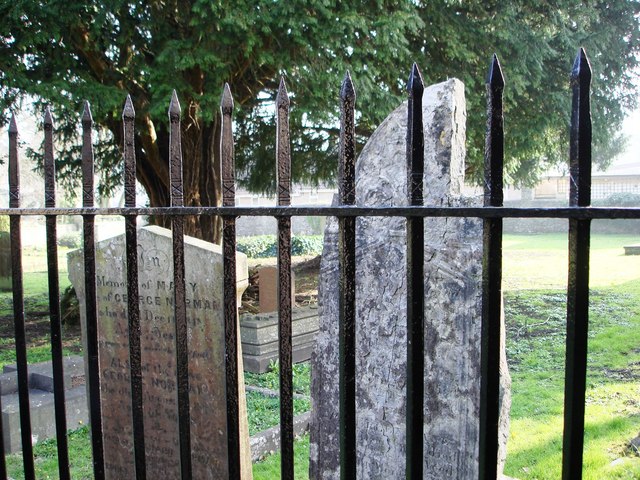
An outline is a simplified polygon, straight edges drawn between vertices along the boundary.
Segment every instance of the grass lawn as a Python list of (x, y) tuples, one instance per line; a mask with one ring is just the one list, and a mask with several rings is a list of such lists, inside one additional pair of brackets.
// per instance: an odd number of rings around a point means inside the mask
[[(566, 308), (566, 276), (567, 260), (565, 235), (535, 235), (531, 236), (505, 236), (504, 268), (505, 314), (507, 325), (507, 349), (510, 369), (513, 381), (510, 437), (505, 474), (522, 479), (560, 479), (562, 452)], [(621, 478), (625, 479), (640, 478), (640, 458), (627, 442), (640, 433), (640, 256), (624, 256), (622, 245), (639, 242), (637, 236), (597, 235), (592, 238), (591, 247), (590, 282), (591, 288), (589, 346), (585, 424), (584, 479)]]
[[(560, 479), (563, 419), (567, 254), (567, 235), (529, 235), (506, 235), (504, 239), (504, 266), (505, 316), (507, 324), (507, 352), (513, 381), (511, 423), (506, 474), (521, 479)], [(622, 245), (638, 242), (638, 237), (615, 235), (596, 235), (592, 237), (590, 274), (591, 290), (584, 466), (584, 479), (640, 479), (640, 456), (627, 443), (640, 433), (640, 256), (624, 256)], [(254, 465), (254, 479), (267, 480), (279, 477), (279, 455), (275, 454)], [(307, 435), (295, 443), (296, 478), (307, 479), (309, 446)], [(55, 442), (43, 442), (36, 447), (38, 466), (53, 462), (52, 476), (41, 475), (37, 478), (55, 478)], [(78, 471), (72, 478), (89, 478), (82, 470), (89, 461), (85, 429), (71, 435), (86, 442), (77, 447)], [(277, 387), (277, 372), (259, 376), (247, 375), (247, 383), (272, 388)], [(277, 400), (259, 401), (255, 404), (273, 417), (268, 423), (277, 421)], [(296, 374), (295, 389), (302, 393), (308, 392), (308, 367)], [(36, 289), (39, 281), (46, 289), (46, 276), (30, 278), (25, 272), (25, 292), (28, 280)], [(19, 479), (19, 456), (10, 456), (8, 461)], [(0, 362), (4, 344), (13, 342), (2, 335), (0, 346)], [(309, 407), (303, 401), (295, 407), (301, 412)], [(0, 294), (0, 309), (5, 307), (4, 294)], [(34, 311), (41, 305), (34, 296)]]

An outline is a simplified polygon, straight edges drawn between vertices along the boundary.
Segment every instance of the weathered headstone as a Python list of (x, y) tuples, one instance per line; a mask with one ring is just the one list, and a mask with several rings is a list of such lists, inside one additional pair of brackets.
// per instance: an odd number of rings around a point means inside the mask
[[(185, 274), (188, 333), (192, 463), (194, 479), (219, 479), (228, 477), (227, 459), (225, 372), (224, 367), (224, 327), (222, 311), (222, 254), (220, 246), (185, 236)], [(167, 479), (180, 478), (180, 462), (178, 438), (172, 243), (171, 231), (158, 227), (145, 227), (138, 230), (139, 292), (143, 381), (143, 399), (147, 477)], [(108, 479), (135, 478), (130, 389), (125, 250), (125, 239), (122, 235), (97, 243), (96, 248), (96, 263), (101, 391), (105, 463)], [(251, 478), (251, 465), (241, 352), (239, 347), (240, 434), (243, 478)], [(84, 269), (81, 251), (69, 253), (69, 275), (78, 295), (83, 326), (85, 307)], [(238, 302), (248, 283), (246, 256), (237, 253)]]
[[(278, 298), (277, 294), (278, 288), (278, 271), (277, 267), (270, 266), (266, 266), (259, 269), (259, 307), (261, 313), (266, 313), (278, 311)], [(291, 275), (291, 297), (294, 302), (295, 300), (295, 274), (292, 270)]]
[[(482, 226), (479, 220), (462, 218), (425, 218), (425, 376), (424, 479), (478, 479), (482, 249)], [(403, 478), (405, 474), (406, 354), (406, 219), (400, 218), (362, 217), (358, 219), (356, 261), (356, 430), (358, 478)], [(338, 396), (338, 307), (339, 301), (337, 223), (334, 219), (327, 225), (320, 280), (320, 328), (312, 361), (312, 394), (313, 410), (311, 426), (310, 473), (312, 479), (339, 479)], [(426, 206), (473, 206), (478, 202), (461, 196), (464, 172), (465, 117), (464, 86), (454, 79), (425, 89), (423, 100), (425, 143), (424, 196)], [(388, 116), (373, 134), (360, 155), (356, 168), (356, 203), (360, 206), (406, 206), (406, 140), (407, 106), (406, 102)], [(503, 460), (508, 432), (509, 379), (503, 347), (501, 449)]]

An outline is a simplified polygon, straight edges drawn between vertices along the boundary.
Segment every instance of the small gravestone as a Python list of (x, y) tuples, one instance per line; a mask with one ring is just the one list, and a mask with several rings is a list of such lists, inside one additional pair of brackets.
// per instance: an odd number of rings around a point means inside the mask
[[(213, 479), (228, 478), (227, 455), (225, 376), (224, 359), (224, 326), (222, 310), (222, 284), (223, 274), (221, 247), (190, 237), (185, 237), (185, 276), (188, 335), (192, 462), (194, 479)], [(145, 227), (138, 230), (138, 257), (145, 442), (147, 478), (180, 479), (180, 461), (178, 437), (172, 244), (171, 231), (158, 227)], [(100, 372), (105, 464), (108, 479), (135, 478), (130, 386), (125, 251), (125, 239), (123, 235), (96, 243), (96, 273)], [(251, 464), (241, 352), (239, 347), (239, 380), (241, 455), (243, 478), (251, 478)], [(85, 294), (83, 257), (80, 250), (68, 254), (69, 275), (78, 295), (85, 343)], [(238, 302), (248, 283), (246, 256), (237, 253)]]
[[(482, 299), (482, 223), (474, 218), (425, 218), (425, 340), (424, 479), (478, 479), (480, 380), (480, 342)], [(399, 217), (363, 217), (358, 219), (356, 244), (356, 438), (358, 479), (396, 479), (405, 477), (407, 320), (406, 311), (406, 219)], [(333, 218), (327, 225), (319, 284), (320, 322), (312, 363), (312, 412), (310, 456), (310, 478), (315, 479), (339, 479), (338, 344), (339, 287), (338, 277), (337, 222)], [(478, 201), (461, 197), (464, 172), (465, 117), (464, 88), (460, 81), (451, 80), (425, 89), (423, 100), (425, 142), (424, 197), (426, 206), (478, 206)], [(406, 206), (406, 148), (407, 102), (390, 115), (373, 134), (360, 155), (356, 169), (356, 202), (358, 206)], [(503, 344), (502, 349), (502, 369), (500, 444), (502, 466), (508, 432), (509, 380)]]
[[(278, 271), (277, 267), (269, 266), (260, 268), (259, 273), (259, 307), (261, 313), (266, 313), (278, 311)], [(291, 272), (291, 296), (292, 302), (295, 302), (295, 276), (294, 272)]]

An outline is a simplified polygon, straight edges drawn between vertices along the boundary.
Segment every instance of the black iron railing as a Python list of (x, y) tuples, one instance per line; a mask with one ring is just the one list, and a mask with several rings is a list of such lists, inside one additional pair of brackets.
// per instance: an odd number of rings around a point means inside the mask
[[(94, 218), (98, 215), (125, 217), (131, 393), (136, 479), (146, 478), (142, 383), (136, 218), (141, 215), (170, 217), (173, 233), (174, 288), (179, 438), (182, 479), (192, 478), (188, 366), (189, 351), (185, 302), (184, 217), (192, 214), (223, 217), (223, 279), (229, 478), (240, 479), (240, 439), (239, 426), (235, 220), (239, 216), (271, 216), (278, 220), (279, 314), (279, 356), (280, 360), (282, 479), (293, 479), (293, 419), (291, 313), (291, 216), (335, 216), (339, 219), (340, 345), (340, 437), (342, 478), (351, 479), (356, 476), (355, 311), (356, 218), (370, 216), (407, 218), (407, 310), (408, 346), (407, 379), (407, 478), (423, 478), (424, 327), (424, 219), (428, 217), (476, 217), (484, 221), (483, 292), (479, 469), (481, 479), (496, 479), (498, 461), (499, 372), (501, 336), (502, 224), (504, 218), (563, 218), (569, 220), (569, 253), (563, 466), (563, 479), (580, 479), (582, 471), (589, 286), (588, 282), (590, 225), (592, 219), (640, 219), (640, 208), (590, 208), (591, 129), (589, 95), (591, 72), (584, 50), (579, 51), (572, 76), (573, 96), (570, 148), (570, 206), (566, 208), (503, 208), (503, 127), (502, 94), (505, 85), (498, 59), (494, 55), (487, 84), (488, 108), (485, 166), (484, 207), (423, 207), (423, 172), (422, 77), (414, 64), (408, 83), (409, 102), (407, 139), (408, 207), (359, 207), (355, 205), (355, 89), (348, 73), (340, 91), (341, 115), (339, 178), (339, 207), (290, 207), (290, 181), (289, 96), (282, 80), (276, 101), (277, 207), (235, 207), (235, 176), (232, 123), (233, 100), (227, 84), (221, 97), (222, 127), (221, 143), (223, 207), (184, 207), (183, 200), (180, 107), (174, 92), (169, 109), (171, 132), (169, 153), (171, 207), (136, 208), (135, 187), (134, 109), (128, 97), (123, 112), (124, 138), (125, 206), (121, 208), (94, 208), (94, 164), (91, 135), (92, 119), (88, 103), (82, 117), (83, 208), (56, 208), (53, 151), (53, 121), (49, 110), (45, 115), (45, 208), (27, 209), (20, 207), (16, 121), (11, 119), (9, 158), (10, 205), (0, 213), (9, 216), (13, 275), (13, 299), (24, 471), (25, 479), (35, 479), (30, 420), (21, 259), (20, 227), (22, 216), (46, 216), (51, 333), (59, 473), (62, 479), (70, 478), (65, 412), (56, 237), (56, 221), (59, 216), (82, 215), (83, 224), (87, 333), (88, 380), (94, 478), (105, 478), (100, 400)], [(7, 478), (2, 456), (0, 476)]]

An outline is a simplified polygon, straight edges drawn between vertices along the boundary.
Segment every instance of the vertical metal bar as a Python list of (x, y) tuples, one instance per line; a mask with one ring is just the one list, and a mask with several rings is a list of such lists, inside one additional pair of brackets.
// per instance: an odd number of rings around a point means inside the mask
[[(291, 217), (278, 217), (278, 264), (279, 340), (280, 388), (280, 434), (281, 456), (281, 480), (293, 480), (294, 476), (293, 437), (293, 397), (292, 374), (292, 309), (291, 284)], [(289, 112), (290, 102), (284, 79), (282, 77), (276, 99), (276, 136), (277, 184), (278, 193), (277, 202), (278, 206), (290, 206), (291, 160), (289, 130)]]
[[(225, 355), (226, 377), (227, 413), (228, 464), (229, 478), (240, 479), (239, 401), (238, 396), (237, 306), (236, 279), (236, 217), (223, 215), (223, 293), (225, 332)], [(221, 131), (221, 170), (223, 197), (223, 206), (235, 206), (235, 179), (232, 122), (232, 115), (234, 104), (229, 85), (225, 83), (221, 103), (222, 122)]]
[[(89, 376), (88, 380), (90, 400), (90, 415), (94, 476), (96, 480), (101, 480), (105, 478), (101, 411), (100, 370), (98, 352), (98, 332), (95, 252), (95, 214), (83, 214), (84, 267), (85, 271), (87, 354)], [(94, 159), (92, 143), (92, 126), (93, 122), (89, 102), (85, 102), (82, 120), (83, 141), (82, 148), (83, 208), (90, 208), (94, 207)]]
[[(142, 375), (140, 334), (141, 336), (138, 279), (138, 269), (136, 216), (125, 216), (125, 225), (126, 258), (127, 272), (127, 301), (129, 344), (130, 375), (132, 404), (132, 416), (136, 478), (140, 480), (146, 478), (143, 401), (142, 396)], [(124, 165), (124, 185), (125, 207), (133, 209), (136, 205), (136, 164), (134, 134), (135, 113), (131, 98), (128, 94), (123, 111), (123, 129), (124, 143), (123, 147)]]
[[(21, 217), (13, 215), (10, 218), (10, 231), (14, 322), (16, 357), (17, 363), (21, 437), (22, 445), (24, 474), (26, 480), (35, 479), (31, 432), (31, 426), (28, 375), (25, 326), (23, 292), (21, 246)], [(10, 195), (9, 208), (20, 208), (20, 191), (17, 140), (18, 133), (15, 119), (13, 115), (9, 128), (9, 191)]]
[[(178, 408), (181, 464), (181, 474), (183, 480), (190, 480), (192, 476), (189, 391), (188, 362), (188, 331), (186, 315), (184, 250), (184, 216), (176, 215), (171, 218), (172, 227), (173, 249), (175, 316), (176, 354)], [(181, 110), (175, 89), (174, 89), (169, 109), (170, 131), (169, 159), (170, 163), (170, 194), (172, 207), (180, 207), (184, 205), (183, 192), (182, 159), (180, 121)]]
[[(500, 408), (500, 360), (502, 300), (502, 238), (503, 222), (502, 218), (484, 219), (483, 226), (483, 291), (481, 341), (481, 389), (480, 412), (479, 471), (480, 479), (496, 479), (498, 474), (498, 431)], [(503, 170), (504, 148), (503, 113), (503, 101), (504, 79), (498, 58), (494, 55), (492, 61), (486, 86), (487, 96), (487, 122), (484, 165), (485, 182), (484, 193), (484, 206), (503, 207)]]
[[(57, 251), (57, 217), (53, 215), (46, 215), (46, 233), (49, 300), (52, 365), (54, 388), (54, 399), (59, 475), (61, 480), (70, 480), (68, 449), (63, 364), (63, 355), (61, 333), (61, 322), (59, 298), (58, 262)], [(45, 197), (45, 208), (55, 208), (55, 166), (53, 152), (53, 121), (49, 107), (45, 113), (44, 123), (45, 137), (44, 147)]]
[[(584, 423), (588, 334), (590, 220), (579, 220), (569, 219), (569, 262), (567, 308), (567, 328), (564, 417), (563, 454), (562, 478), (566, 480), (582, 479), (582, 469), (584, 434)], [(591, 68), (584, 49), (580, 49), (575, 61), (571, 78), (573, 92), (572, 115), (570, 138), (570, 205), (582, 207), (590, 205), (591, 164), (591, 128), (590, 95)]]
[[(407, 370), (406, 457), (406, 479), (423, 479), (424, 371), (424, 219), (420, 217), (407, 218)], [(423, 206), (424, 140), (422, 114), (422, 99), (424, 84), (418, 67), (414, 62), (407, 87), (409, 93), (407, 135), (407, 193), (409, 206)]]
[[(356, 272), (356, 217), (338, 217), (339, 283), (339, 345), (340, 457), (341, 479), (356, 479), (357, 462), (356, 435), (356, 308), (355, 276)], [(355, 205), (355, 109), (356, 93), (349, 71), (343, 80), (340, 92), (341, 108), (339, 174), (339, 197), (340, 205)]]
[[(6, 466), (5, 451), (3, 430), (2, 413), (1, 415), (2, 410), (1, 395), (0, 396), (0, 480), (7, 480), (7, 471)], [(0, 383), (0, 391), (1, 393), (2, 387)]]

